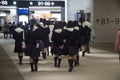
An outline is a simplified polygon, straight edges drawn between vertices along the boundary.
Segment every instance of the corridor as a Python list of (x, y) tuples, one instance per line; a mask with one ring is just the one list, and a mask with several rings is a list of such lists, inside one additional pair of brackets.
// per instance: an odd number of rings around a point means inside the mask
[(45, 61), (41, 56), (39, 59), (39, 67), (37, 72), (30, 72), (29, 59), (28, 57), (24, 56), (23, 63), (24, 64), (20, 65), (18, 63), (17, 55), (13, 53), (14, 44), (14, 40), (12, 39), (3, 39), (1, 35), (0, 40), (0, 80), (120, 80), (119, 73), (120, 75), (120, 65), (118, 59), (118, 54), (113, 51), (113, 44), (100, 44), (92, 43), (91, 46), (91, 53), (89, 54), (86, 53), (86, 56), (84, 57), (81, 56), (81, 51), (80, 54), (80, 65), (76, 67), (74, 67), (73, 72), (68, 72), (68, 69), (67, 56), (62, 56), (62, 59), (61, 68), (56, 68), (52, 65), (54, 65), (53, 56), (51, 55), (47, 56), (47, 58)]

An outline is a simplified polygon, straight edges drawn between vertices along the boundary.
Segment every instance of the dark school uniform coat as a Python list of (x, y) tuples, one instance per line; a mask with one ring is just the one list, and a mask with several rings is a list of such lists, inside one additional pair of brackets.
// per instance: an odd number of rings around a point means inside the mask
[(15, 41), (15, 45), (14, 50), (15, 54), (17, 52), (23, 52), (22, 46), (23, 38), (23, 32), (24, 30), (22, 28), (18, 27), (14, 29), (13, 32), (13, 38)]
[(91, 29), (86, 26), (84, 28), (81, 26), (78, 32), (79, 41), (80, 45), (85, 45), (89, 43), (90, 39), (90, 35)]
[(37, 26), (36, 28), (32, 30), (30, 28), (26, 33), (25, 39), (26, 45), (26, 49), (25, 54), (26, 56), (39, 57), (40, 55), (40, 48), (37, 48), (36, 46), (37, 42), (38, 44), (41, 39), (41, 32), (39, 28)]
[(63, 34), (63, 30), (61, 29), (55, 29), (52, 34), (52, 38), (51, 39), (53, 43), (53, 52), (54, 54), (58, 54), (61, 55), (62, 53), (63, 43), (64, 45), (63, 38), (64, 40)]
[(40, 28), (41, 30), (42, 35), (41, 36), (42, 40), (44, 44), (44, 47), (48, 47), (50, 45), (49, 38), (50, 29), (47, 24), (46, 26), (44, 26)]
[(66, 41), (66, 44), (68, 48), (68, 55), (71, 56), (75, 55), (77, 52), (77, 46), (78, 48), (77, 44), (78, 46), (78, 41), (77, 30), (76, 30), (73, 28), (66, 28), (64, 32), (64, 37)]

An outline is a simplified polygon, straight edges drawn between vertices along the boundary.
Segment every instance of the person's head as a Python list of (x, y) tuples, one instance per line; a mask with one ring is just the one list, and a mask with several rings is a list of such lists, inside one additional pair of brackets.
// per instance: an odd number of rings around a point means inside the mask
[(30, 21), (30, 25), (36, 25), (37, 24), (37, 20), (33, 19)]
[(76, 21), (73, 21), (74, 28), (76, 26), (79, 26), (78, 21), (74, 20)]
[(21, 27), (21, 23), (18, 23), (16, 27)]
[(67, 25), (68, 24), (64, 21), (63, 23), (62, 21), (63, 27)]
[(74, 27), (73, 22), (74, 21), (68, 21), (67, 26), (67, 28), (73, 28)]
[(46, 25), (50, 25), (50, 21), (48, 19), (45, 24)]
[(41, 25), (37, 23), (36, 26), (40, 28), (41, 26)]
[(60, 23), (61, 22), (55, 22), (54, 26), (54, 30), (57, 29), (62, 29), (62, 27)]

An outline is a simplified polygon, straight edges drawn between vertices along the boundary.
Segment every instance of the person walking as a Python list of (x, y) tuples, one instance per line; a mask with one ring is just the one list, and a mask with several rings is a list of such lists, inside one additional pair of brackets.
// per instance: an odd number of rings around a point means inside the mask
[(63, 38), (63, 29), (61, 28), (63, 28), (61, 24), (59, 23), (61, 22), (56, 22), (54, 26), (53, 32), (52, 35), (52, 39), (51, 39), (53, 43), (53, 47), (54, 61), (54, 67), (56, 67), (60, 68), (61, 61), (62, 59), (61, 58), (64, 41), (63, 43), (64, 36)]
[(89, 33), (90, 38), (88, 43), (86, 47), (86, 52), (89, 53), (90, 53), (90, 47), (89, 49), (90, 43), (90, 41), (95, 41), (95, 32), (93, 27), (89, 20), (90, 19), (86, 19), (85, 24), (87, 26), (89, 26), (87, 27), (91, 29), (90, 35)]
[(41, 27), (40, 27), (42, 35), (41, 36), (42, 40), (44, 44), (44, 48), (42, 50), (42, 55), (44, 59), (46, 59), (46, 55), (47, 55), (50, 43), (49, 40), (49, 36), (50, 30), (49, 25), (50, 25), (49, 21), (45, 21), (40, 23)]
[(74, 28), (74, 26), (73, 21), (68, 21), (66, 29), (64, 28), (65, 29), (64, 34), (64, 39), (66, 40), (64, 40), (67, 46), (68, 50), (68, 58), (69, 70), (67, 71), (72, 72), (73, 68), (74, 68), (73, 63), (75, 59), (76, 61), (75, 55), (76, 57), (77, 50), (77, 46), (78, 42), (77, 44), (78, 40), (77, 32)]
[(25, 37), (25, 43), (23, 43), (23, 48), (26, 48), (25, 55), (30, 57), (30, 62), (31, 72), (36, 71), (38, 71), (38, 64), (40, 53), (40, 43), (39, 45), (41, 38), (41, 33), (40, 28), (36, 25), (38, 25), (36, 21), (33, 21), (35, 22), (31, 22), (33, 23), (31, 24), (29, 29), (27, 31)]
[(20, 66), (22, 64), (23, 54), (22, 44), (23, 40), (23, 31), (25, 30), (22, 29), (20, 24), (19, 23), (13, 31), (13, 39), (15, 40), (15, 44), (14, 51), (16, 53), (18, 53), (19, 62)]
[(9, 30), (9, 26), (7, 22), (5, 22), (3, 28), (2, 29), (4, 37), (4, 39), (7, 39), (8, 38)]
[(78, 32), (79, 39), (80, 49), (82, 50), (82, 54), (83, 58), (85, 55), (87, 44), (88, 44), (90, 39), (90, 34), (91, 30), (92, 29), (88, 28), (89, 27), (85, 25), (85, 20), (81, 26), (79, 26), (80, 28)]
[[(80, 65), (79, 58), (79, 43), (77, 46), (77, 52), (75, 57), (76, 57), (75, 61), (73, 62), (75, 62), (74, 66), (76, 66)], [(78, 21), (73, 21), (74, 28), (78, 34), (79, 28), (79, 26)], [(77, 36), (78, 36), (78, 35), (77, 34)]]

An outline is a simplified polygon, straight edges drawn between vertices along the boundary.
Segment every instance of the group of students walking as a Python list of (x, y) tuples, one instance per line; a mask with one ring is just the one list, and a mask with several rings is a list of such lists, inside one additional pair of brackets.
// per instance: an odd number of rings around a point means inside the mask
[[(90, 49), (86, 47), (89, 43), (91, 34), (91, 30), (86, 24), (84, 20), (81, 24), (80, 26), (78, 22), (79, 21), (68, 21), (67, 23), (65, 22), (59, 21), (53, 22), (44, 20), (46, 19), (41, 19), (39, 23), (33, 18), (32, 20), (31, 18), (29, 25), (30, 25), (28, 29), (26, 30), (25, 30), (20, 27), (22, 26), (18, 24), (14, 30), (13, 33), (13, 37), (15, 40), (15, 45), (14, 52), (18, 52), (19, 64), (22, 64), (23, 54), (24, 51), (25, 53), (25, 55), (30, 57), (30, 62), (31, 72), (36, 71), (38, 71), (38, 64), (39, 58), (42, 52), (42, 55), (45, 60), (48, 50), (49, 45), (51, 48), (51, 52), (54, 56), (54, 67), (56, 67), (60, 68), (61, 63), (62, 59), (61, 56), (63, 55), (67, 55), (68, 57), (68, 61), (69, 67), (68, 72), (72, 72), (74, 66), (80, 65), (79, 60), (79, 51), (82, 51), (82, 55), (84, 58), (86, 52)], [(52, 32), (50, 29), (51, 26), (54, 26)], [(50, 36), (48, 35), (51, 34)]]
[(1, 29), (3, 33), (4, 39), (11, 38), (12, 38), (12, 33), (15, 27), (15, 22), (11, 23), (10, 21), (9, 23), (7, 22), (6, 21)]

